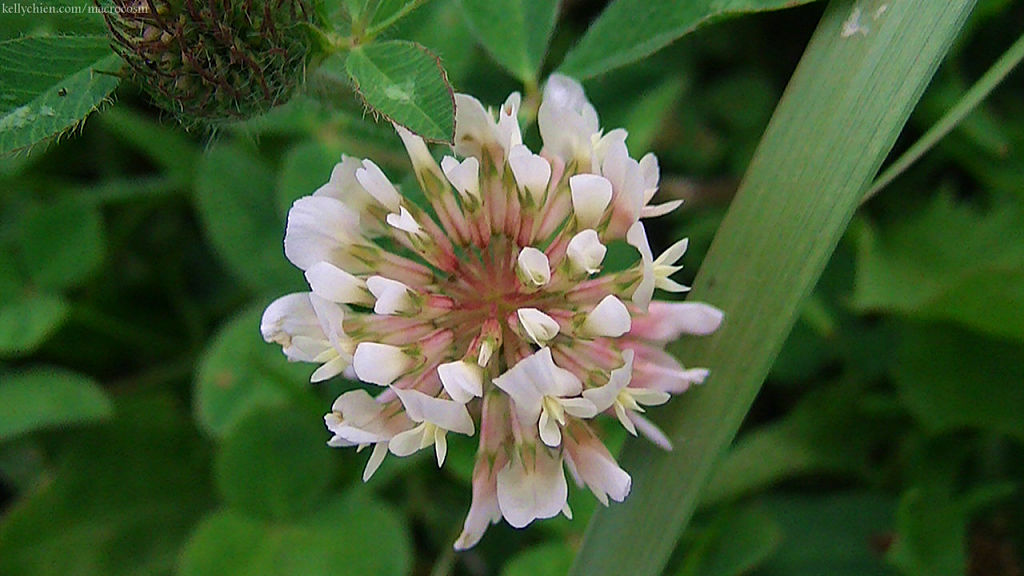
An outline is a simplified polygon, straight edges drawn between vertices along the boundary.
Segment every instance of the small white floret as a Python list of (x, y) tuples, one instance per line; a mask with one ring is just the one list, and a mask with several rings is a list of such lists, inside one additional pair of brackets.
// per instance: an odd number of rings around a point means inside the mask
[(451, 156), (445, 156), (441, 162), (441, 168), (449, 181), (458, 192), (464, 201), (471, 200), (475, 202), (480, 202), (479, 162), (476, 157), (471, 156), (460, 162)]
[(374, 306), (374, 312), (383, 315), (388, 315), (415, 312), (417, 307), (412, 297), (412, 293), (406, 284), (380, 276), (372, 276), (366, 280), (366, 286), (376, 299)]
[(597, 232), (592, 229), (586, 229), (576, 234), (567, 245), (566, 253), (570, 266), (570, 271), (575, 275), (594, 274), (600, 271), (601, 264), (607, 252), (607, 248), (600, 242)]
[(539, 346), (543, 346), (557, 335), (560, 330), (558, 323), (552, 318), (546, 314), (535, 308), (523, 308), (516, 310), (520, 323), (530, 339)]
[(369, 159), (362, 161), (362, 167), (355, 172), (356, 179), (370, 195), (374, 197), (383, 207), (392, 212), (398, 211), (401, 199), (399, 193), (377, 165)]
[(612, 183), (603, 177), (592, 174), (576, 174), (569, 179), (572, 205), (579, 228), (596, 228), (599, 223), (612, 198)]
[(517, 261), (517, 271), (519, 277), (525, 285), (534, 288), (542, 287), (550, 282), (551, 278), (551, 274), (548, 257), (541, 251), (532, 247), (524, 247), (520, 252)]
[(631, 319), (628, 310), (622, 302), (615, 295), (607, 295), (587, 316), (580, 328), (582, 335), (592, 337), (618, 337), (628, 332), (631, 326)]
[(408, 371), (414, 364), (413, 359), (399, 347), (380, 343), (368, 342), (362, 342), (356, 347), (353, 360), (353, 366), (359, 379), (369, 383), (385, 386), (389, 385)]

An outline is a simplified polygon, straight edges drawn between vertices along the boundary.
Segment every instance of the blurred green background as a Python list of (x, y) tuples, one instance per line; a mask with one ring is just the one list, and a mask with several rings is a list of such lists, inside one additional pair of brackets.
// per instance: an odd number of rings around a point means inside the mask
[[(313, 366), (290, 364), (258, 335), (259, 313), (275, 296), (304, 288), (302, 275), (282, 255), (287, 207), (325, 182), (341, 153), (371, 158), (410, 185), (406, 155), (392, 129), (367, 115), (339, 72), (328, 65), (311, 74), (301, 95), (263, 117), (220, 129), (184, 131), (128, 83), (117, 90), (116, 102), (58, 141), (0, 161), (0, 575), (468, 575), (564, 575), (596, 503), (580, 489), (569, 495), (576, 518), (540, 522), (523, 531), (494, 525), (477, 548), (457, 555), (450, 550), (469, 505), (473, 440), (452, 439), (448, 466), (438, 471), (430, 455), (388, 460), (368, 485), (358, 479), (367, 454), (328, 449), (321, 417), (350, 382), (307, 383)], [(951, 135), (859, 211), (773, 368), (771, 376), (665, 573), (669, 575), (1024, 575), (1024, 114), (1024, 73), (1016, 72)], [(722, 22), (698, 31), (651, 57), (585, 83), (605, 128), (626, 127), (634, 156), (653, 149), (662, 163), (662, 197), (686, 198), (686, 208), (648, 227), (658, 248), (689, 235), (685, 274), (691, 280), (823, 8), (819, 4)], [(982, 0), (900, 139), (894, 157), (932, 125), (1021, 33), (1024, 5), (1010, 0)], [(495, 106), (519, 86), (478, 47), (456, 0), (432, 0), (388, 34), (421, 42), (440, 55), (454, 88)], [(105, 32), (97, 15), (0, 15), (0, 40), (38, 33)], [(602, 2), (564, 1), (548, 62), (554, 66), (602, 8)]]

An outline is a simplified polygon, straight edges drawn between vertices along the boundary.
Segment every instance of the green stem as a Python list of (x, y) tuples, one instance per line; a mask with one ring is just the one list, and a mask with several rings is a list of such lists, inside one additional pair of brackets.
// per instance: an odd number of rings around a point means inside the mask
[(333, 55), (351, 50), (355, 42), (356, 35), (350, 36), (339, 35), (333, 32), (326, 31), (316, 26), (310, 25), (309, 30), (314, 48), (314, 55), (311, 62), (314, 66), (324, 59)]
[(913, 145), (878, 177), (861, 201), (866, 202), (904, 172), (947, 135), (983, 101), (1007, 76), (1024, 58), (1024, 35), (1022, 35), (964, 95), (957, 105), (952, 108)]

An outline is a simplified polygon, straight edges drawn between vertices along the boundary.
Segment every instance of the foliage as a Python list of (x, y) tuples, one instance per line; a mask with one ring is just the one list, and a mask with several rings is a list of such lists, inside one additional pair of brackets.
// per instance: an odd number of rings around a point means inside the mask
[[(545, 73), (555, 69), (582, 77), (605, 127), (625, 126), (634, 155), (650, 148), (659, 156), (663, 196), (688, 200), (682, 214), (649, 221), (656, 252), (687, 234), (692, 239), (681, 280), (691, 282), (801, 57), (824, 58), (828, 51), (807, 43), (826, 10), (823, 4), (787, 1), (561, 3), (543, 0), (325, 0), (319, 4), (302, 86), (288, 102), (249, 120), (183, 130), (132, 82), (122, 80), (100, 16), (88, 13), (0, 14), (0, 574), (141, 574), (476, 575), (564, 574), (575, 561), (591, 516), (597, 528), (611, 517), (585, 492), (570, 489), (574, 520), (556, 519), (521, 531), (495, 525), (475, 549), (457, 554), (450, 550), (469, 505), (472, 444), (453, 438), (443, 471), (429, 458), (387, 459), (370, 484), (359, 479), (368, 454), (328, 449), (321, 419), (336, 395), (359, 385), (341, 378), (311, 386), (311, 366), (292, 364), (259, 336), (259, 314), (272, 296), (301, 288), (301, 274), (285, 260), (281, 244), (288, 205), (324, 183), (341, 154), (371, 159), (412, 183), (406, 154), (388, 119), (438, 141), (451, 141), (454, 125), (453, 89), (495, 106), (513, 89), (524, 92), (522, 121), (532, 123)], [(834, 202), (790, 213), (796, 199), (845, 181), (849, 212), (857, 201), (852, 165), (866, 185), (886, 149), (882, 115), (867, 117), (868, 71), (823, 60), (802, 84), (821, 91), (842, 82), (846, 101), (823, 94), (795, 112), (782, 106), (769, 133), (790, 153), (819, 159), (788, 172), (757, 162), (735, 204), (748, 206), (729, 240), (739, 258), (712, 265), (719, 305), (742, 294), (786, 294), (786, 306), (748, 310), (754, 298), (728, 306), (725, 336), (764, 343), (771, 325), (778, 341), (796, 323), (777, 356), (770, 345), (711, 366), (713, 373), (757, 380), (757, 363), (772, 371), (748, 413), (742, 397), (722, 398), (743, 424), (733, 447), (717, 460), (685, 531), (651, 521), (636, 529), (676, 545), (670, 557), (653, 560), (667, 576), (1015, 574), (1024, 567), (1024, 361), (1024, 90), (1018, 70), (941, 141), (857, 211), (841, 240), (846, 217)], [(894, 159), (944, 116), (1016, 39), (1024, 7), (1004, 0), (981, 0), (896, 143)], [(730, 387), (712, 377), (684, 403), (678, 426), (694, 428), (684, 441), (695, 445), (733, 434), (698, 398)], [(867, 46), (864, 27), (877, 31), (896, 10), (889, 2), (837, 2), (830, 8), (850, 33), (835, 40)], [(646, 471), (664, 460), (627, 442), (624, 455), (635, 493), (613, 515), (671, 487), (649, 483)], [(824, 262), (839, 241), (821, 277), (781, 275), (788, 263)], [(864, 146), (832, 157), (826, 140), (862, 132)], [(611, 556), (636, 547), (619, 532), (600, 543)], [(711, 351), (680, 342), (681, 358), (701, 365)], [(769, 182), (792, 193), (750, 207)], [(834, 239), (811, 225), (836, 220)], [(894, 138), (901, 122), (894, 110), (886, 128)], [(926, 63), (937, 67), (942, 51), (931, 46)], [(815, 129), (792, 133), (803, 115)], [(54, 6), (89, 6), (86, 0), (62, 0)]]

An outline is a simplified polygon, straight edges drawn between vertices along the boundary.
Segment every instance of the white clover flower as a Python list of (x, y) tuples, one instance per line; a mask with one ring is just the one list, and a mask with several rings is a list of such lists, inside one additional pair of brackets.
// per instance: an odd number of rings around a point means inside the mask
[[(363, 478), (370, 478), (388, 452), (402, 457), (433, 445), (439, 466), (444, 462), (450, 432), (480, 438), (473, 474), (473, 501), (455, 548), (475, 546), (489, 525), (503, 519), (516, 528), (563, 513), (568, 516), (566, 468), (604, 504), (626, 498), (632, 483), (598, 438), (590, 421), (601, 413), (615, 416), (627, 430), (670, 449), (669, 438), (643, 416), (644, 407), (659, 405), (708, 377), (706, 368), (685, 368), (662, 348), (682, 334), (707, 335), (719, 328), (723, 313), (708, 304), (651, 300), (656, 290), (679, 292), (687, 288), (671, 279), (686, 248), (685, 239), (654, 258), (642, 219), (672, 212), (680, 202), (651, 205), (660, 181), (657, 159), (649, 154), (638, 161), (628, 155), (625, 130), (602, 132), (597, 114), (578, 82), (558, 74), (548, 80), (537, 116), (543, 147), (538, 153), (525, 146), (517, 119), (521, 98), (513, 93), (494, 114), (472, 97), (458, 93), (454, 150), (438, 164), (421, 138), (396, 126), (428, 206), (410, 202), (374, 162), (344, 156), (322, 188), (292, 205), (285, 237), (285, 255), (304, 272), (312, 291), (281, 297), (267, 308), (260, 327), (265, 340), (280, 344), (288, 360), (318, 363), (314, 382), (342, 374), (381, 388), (375, 397), (361, 389), (342, 394), (325, 418), (333, 446), (374, 447)], [(626, 242), (637, 251), (636, 265), (621, 271), (601, 273), (608, 245)]]

